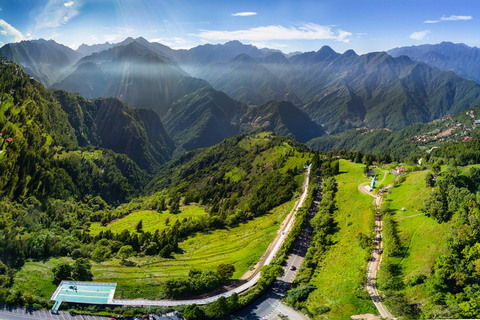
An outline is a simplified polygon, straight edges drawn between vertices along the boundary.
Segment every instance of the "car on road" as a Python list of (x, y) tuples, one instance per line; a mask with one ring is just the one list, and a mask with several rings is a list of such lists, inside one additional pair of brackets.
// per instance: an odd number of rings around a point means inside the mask
[(291, 266), (290, 270), (295, 271), (296, 269), (296, 267), (295, 266)]

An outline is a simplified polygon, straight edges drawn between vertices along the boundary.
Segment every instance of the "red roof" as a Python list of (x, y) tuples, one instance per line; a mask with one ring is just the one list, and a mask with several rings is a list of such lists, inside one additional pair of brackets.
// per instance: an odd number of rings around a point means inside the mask
[(5, 139), (9, 142), (10, 142), (14, 139), (10, 137), (10, 138)]

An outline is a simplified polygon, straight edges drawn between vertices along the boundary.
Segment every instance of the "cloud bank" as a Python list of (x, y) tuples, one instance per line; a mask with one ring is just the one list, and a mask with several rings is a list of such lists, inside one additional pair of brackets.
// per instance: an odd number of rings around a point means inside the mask
[(51, 28), (60, 26), (60, 25), (68, 23), (69, 21), (79, 14), (79, 10), (81, 6), (80, 0), (65, 2), (65, 0), (49, 0), (47, 4), (42, 8), (38, 15), (36, 19), (36, 27), (40, 29), (45, 28)]
[(436, 23), (442, 21), (461, 21), (470, 20), (474, 18), (471, 16), (466, 16), (454, 15), (448, 16), (450, 17), (442, 16), (440, 19), (436, 20), (427, 20), (423, 22), (426, 23)]
[(420, 40), (424, 39), (425, 36), (431, 33), (431, 30), (423, 30), (425, 31), (414, 32), (410, 35), (410, 39), (411, 38), (415, 40)]
[(243, 30), (229, 31), (202, 30), (197, 36), (205, 40), (211, 41), (232, 40), (264, 41), (279, 40), (333, 40), (345, 42), (349, 42), (352, 35), (352, 33), (340, 29), (334, 30), (328, 26), (323, 26), (313, 23), (309, 23), (299, 27), (269, 26), (252, 28)]
[(25, 38), (21, 32), (16, 29), (4, 20), (2, 19), (0, 19), (0, 26), (3, 30), (0, 31), (1, 34), (7, 36), (13, 36), (15, 42), (19, 42), (23, 40), (25, 40)]
[(250, 16), (257, 15), (257, 12), (238, 12), (240, 13), (235, 13), (231, 15), (233, 16)]

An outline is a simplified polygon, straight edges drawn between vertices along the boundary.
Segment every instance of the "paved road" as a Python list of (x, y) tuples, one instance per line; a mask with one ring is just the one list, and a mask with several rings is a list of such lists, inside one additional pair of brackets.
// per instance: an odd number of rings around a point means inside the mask
[[(289, 258), (285, 267), (285, 275), (276, 279), (271, 289), (254, 303), (245, 309), (235, 314), (234, 318), (241, 319), (266, 319), (275, 320), (280, 319), (279, 314), (285, 315), (292, 319), (309, 319), (304, 315), (280, 302), (288, 286), (292, 283), (297, 272), (303, 262), (306, 253), (309, 246), (312, 230), (309, 222), (315, 215), (318, 211), (322, 191), (320, 177), (318, 177), (318, 191), (315, 196), (313, 205), (308, 214), (306, 227), (302, 231)], [(293, 265), (296, 270), (291, 270)]]
[[(223, 296), (224, 297), (228, 298), (234, 293), (240, 293), (245, 291), (256, 284), (260, 277), (260, 272), (258, 272), (246, 283), (226, 292), (205, 298), (184, 300), (144, 300), (140, 299), (132, 300), (115, 299), (109, 304), (118, 305), (141, 306), (172, 306), (196, 304), (201, 305), (211, 303)], [(271, 262), (293, 226), (295, 215), (292, 213), (291, 218), (283, 232), (281, 232), (280, 236), (275, 239), (276, 242), (273, 248), (269, 253), (267, 257), (259, 268), (264, 265), (267, 265)], [(308, 166), (304, 191), (295, 209), (295, 213), (303, 204), (307, 196), (311, 165)]]

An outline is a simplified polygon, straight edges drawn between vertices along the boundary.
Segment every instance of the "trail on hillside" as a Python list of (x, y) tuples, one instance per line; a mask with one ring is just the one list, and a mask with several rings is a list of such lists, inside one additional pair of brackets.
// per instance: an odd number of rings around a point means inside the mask
[[(375, 235), (374, 240), (374, 247), (372, 251), (372, 256), (367, 268), (367, 290), (369, 293), (372, 301), (380, 314), (382, 318), (393, 319), (392, 315), (383, 303), (377, 289), (376, 280), (376, 274), (381, 262), (383, 249), (382, 236), (382, 215), (380, 209), (382, 201), (382, 194), (392, 187), (393, 187), (393, 183), (381, 189), (376, 196), (365, 188), (366, 183), (363, 183), (358, 186), (358, 190), (375, 198), (373, 202), (376, 206), (375, 225), (374, 231)], [(387, 176), (388, 170), (382, 180), (378, 182), (379, 184), (383, 182)]]

